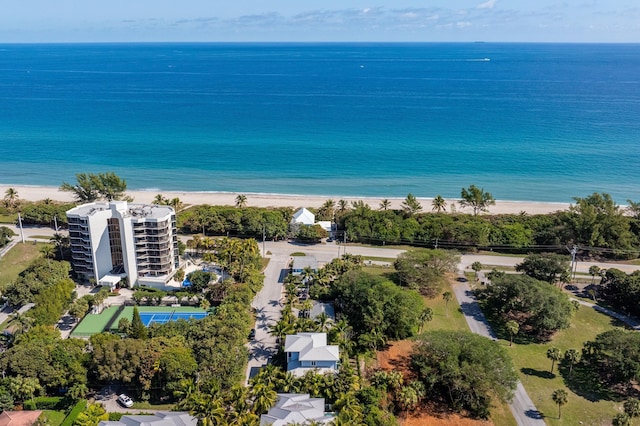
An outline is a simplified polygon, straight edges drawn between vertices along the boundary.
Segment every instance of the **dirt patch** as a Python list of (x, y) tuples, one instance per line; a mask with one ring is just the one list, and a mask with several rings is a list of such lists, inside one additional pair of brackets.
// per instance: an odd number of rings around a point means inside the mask
[(489, 421), (483, 421), (464, 418), (456, 414), (451, 414), (440, 417), (431, 415), (428, 413), (416, 413), (409, 417), (401, 420), (401, 425), (406, 426), (421, 426), (425, 425), (434, 426), (493, 426), (493, 423)]
[(379, 351), (377, 354), (377, 359), (378, 367), (385, 370), (393, 370), (402, 372), (406, 380), (411, 378), (412, 373), (410, 370), (410, 355), (413, 350), (414, 342), (407, 340), (392, 342), (388, 343), (384, 351)]
[[(432, 407), (425, 406), (406, 416), (399, 417), (400, 424), (404, 426), (420, 426), (424, 425), (437, 426), (491, 426), (494, 424), (490, 421), (483, 421), (465, 418), (456, 414), (444, 413), (438, 413), (438, 410)], [(407, 340), (401, 341), (389, 342), (385, 350), (377, 353), (377, 367), (386, 370), (393, 370), (402, 372), (405, 381), (413, 380), (415, 377), (413, 373), (410, 369), (410, 355), (414, 346), (414, 342)]]

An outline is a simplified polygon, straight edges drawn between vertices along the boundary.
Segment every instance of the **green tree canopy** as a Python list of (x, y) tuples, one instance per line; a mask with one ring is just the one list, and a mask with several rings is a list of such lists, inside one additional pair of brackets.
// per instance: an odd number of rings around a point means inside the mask
[(336, 298), (336, 306), (347, 318), (349, 323), (357, 333), (354, 339), (358, 341), (358, 337), (367, 334), (365, 338), (367, 345), (362, 341), (362, 346), (372, 345), (377, 347), (380, 340), (372, 339), (380, 335), (393, 339), (402, 339), (411, 336), (417, 328), (424, 305), (420, 295), (414, 291), (401, 288), (379, 276), (371, 275), (361, 271), (353, 270), (344, 275), (334, 284), (334, 294)]
[(461, 193), (461, 199), (459, 202), (462, 207), (471, 207), (474, 215), (476, 215), (481, 212), (487, 212), (490, 205), (495, 205), (495, 201), (491, 193), (483, 191), (484, 189), (479, 188), (474, 185), (471, 185), (467, 188), (462, 188)]
[(629, 219), (624, 216), (624, 210), (619, 207), (608, 193), (594, 193), (584, 198), (574, 197), (575, 205), (571, 206), (568, 213), (567, 227), (571, 243), (593, 247), (599, 247), (612, 249), (618, 251), (617, 255), (625, 259), (630, 255), (627, 251), (632, 249), (637, 240), (631, 232)]
[(529, 276), (539, 280), (554, 284), (569, 273), (569, 257), (553, 253), (541, 253), (539, 254), (532, 254), (526, 257), (523, 262), (516, 265), (516, 271), (522, 272)]
[(505, 402), (511, 399), (517, 384), (517, 376), (512, 363), (504, 348), (487, 338), (468, 332), (460, 332), (439, 330), (425, 333), (418, 338), (418, 343), (411, 357), (411, 367), (426, 387), (428, 395), (433, 395), (448, 403), (451, 408), (456, 411), (467, 410), (475, 416), (488, 419), (493, 397)]
[(511, 320), (516, 321), (519, 326), (519, 331), (542, 341), (550, 339), (555, 332), (569, 327), (573, 309), (567, 295), (557, 288), (527, 276), (508, 275), (492, 280), (492, 285), (486, 288), (482, 293), (486, 307), (490, 313), (505, 323)]
[(445, 273), (455, 271), (460, 258), (456, 252), (436, 249), (417, 249), (413, 250), (409, 250), (400, 254), (394, 264), (400, 284), (416, 290), (425, 295), (431, 297), (435, 297), (439, 292), (445, 278)]
[(630, 390), (640, 377), (640, 333), (633, 331), (625, 331), (617, 328), (600, 334), (592, 341), (586, 342), (583, 349), (583, 361), (587, 368), (597, 372), (603, 384), (612, 385), (622, 385)]
[(78, 202), (92, 202), (103, 199), (108, 201), (125, 199), (125, 193), (127, 186), (125, 181), (112, 172), (95, 174), (89, 173), (82, 173), (76, 174), (76, 184), (71, 184), (64, 181), (59, 189), (66, 192), (71, 192)]

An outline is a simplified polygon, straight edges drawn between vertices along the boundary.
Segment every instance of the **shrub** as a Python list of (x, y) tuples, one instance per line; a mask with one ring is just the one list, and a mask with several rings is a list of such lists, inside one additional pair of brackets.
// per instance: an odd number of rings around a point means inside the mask
[(86, 409), (87, 405), (87, 400), (82, 399), (78, 401), (69, 413), (60, 426), (72, 426), (80, 413), (81, 413)]

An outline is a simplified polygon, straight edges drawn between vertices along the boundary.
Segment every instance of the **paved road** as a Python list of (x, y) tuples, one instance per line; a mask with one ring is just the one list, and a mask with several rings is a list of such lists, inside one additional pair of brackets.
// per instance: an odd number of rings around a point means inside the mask
[[(460, 271), (457, 283), (453, 286), (453, 290), (459, 303), (470, 330), (474, 333), (496, 340), (496, 336), (486, 320), (464, 276), (463, 271)], [(545, 422), (528, 395), (521, 382), (518, 382), (513, 401), (509, 405), (512, 413), (518, 425), (523, 426), (544, 426)]]
[(278, 253), (269, 256), (270, 261), (264, 272), (265, 276), (263, 288), (255, 297), (252, 306), (256, 313), (256, 335), (254, 340), (248, 343), (248, 347), (250, 356), (247, 369), (246, 378), (247, 381), (256, 374), (260, 367), (266, 365), (269, 361), (277, 352), (276, 338), (270, 334), (269, 326), (275, 324), (281, 317), (281, 311), (283, 306), (281, 302), (284, 273), (290, 259), (288, 255)]

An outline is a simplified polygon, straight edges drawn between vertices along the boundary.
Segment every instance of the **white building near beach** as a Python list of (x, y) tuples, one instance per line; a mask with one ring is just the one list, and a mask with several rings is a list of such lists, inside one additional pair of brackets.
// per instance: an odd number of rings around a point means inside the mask
[(87, 280), (93, 280), (100, 285), (107, 285), (113, 288), (123, 278), (128, 278), (129, 286), (144, 285), (159, 288), (165, 287), (179, 266), (176, 218), (173, 208), (167, 206), (136, 204), (129, 204), (125, 201), (87, 203), (67, 211), (73, 270), (78, 276)]

